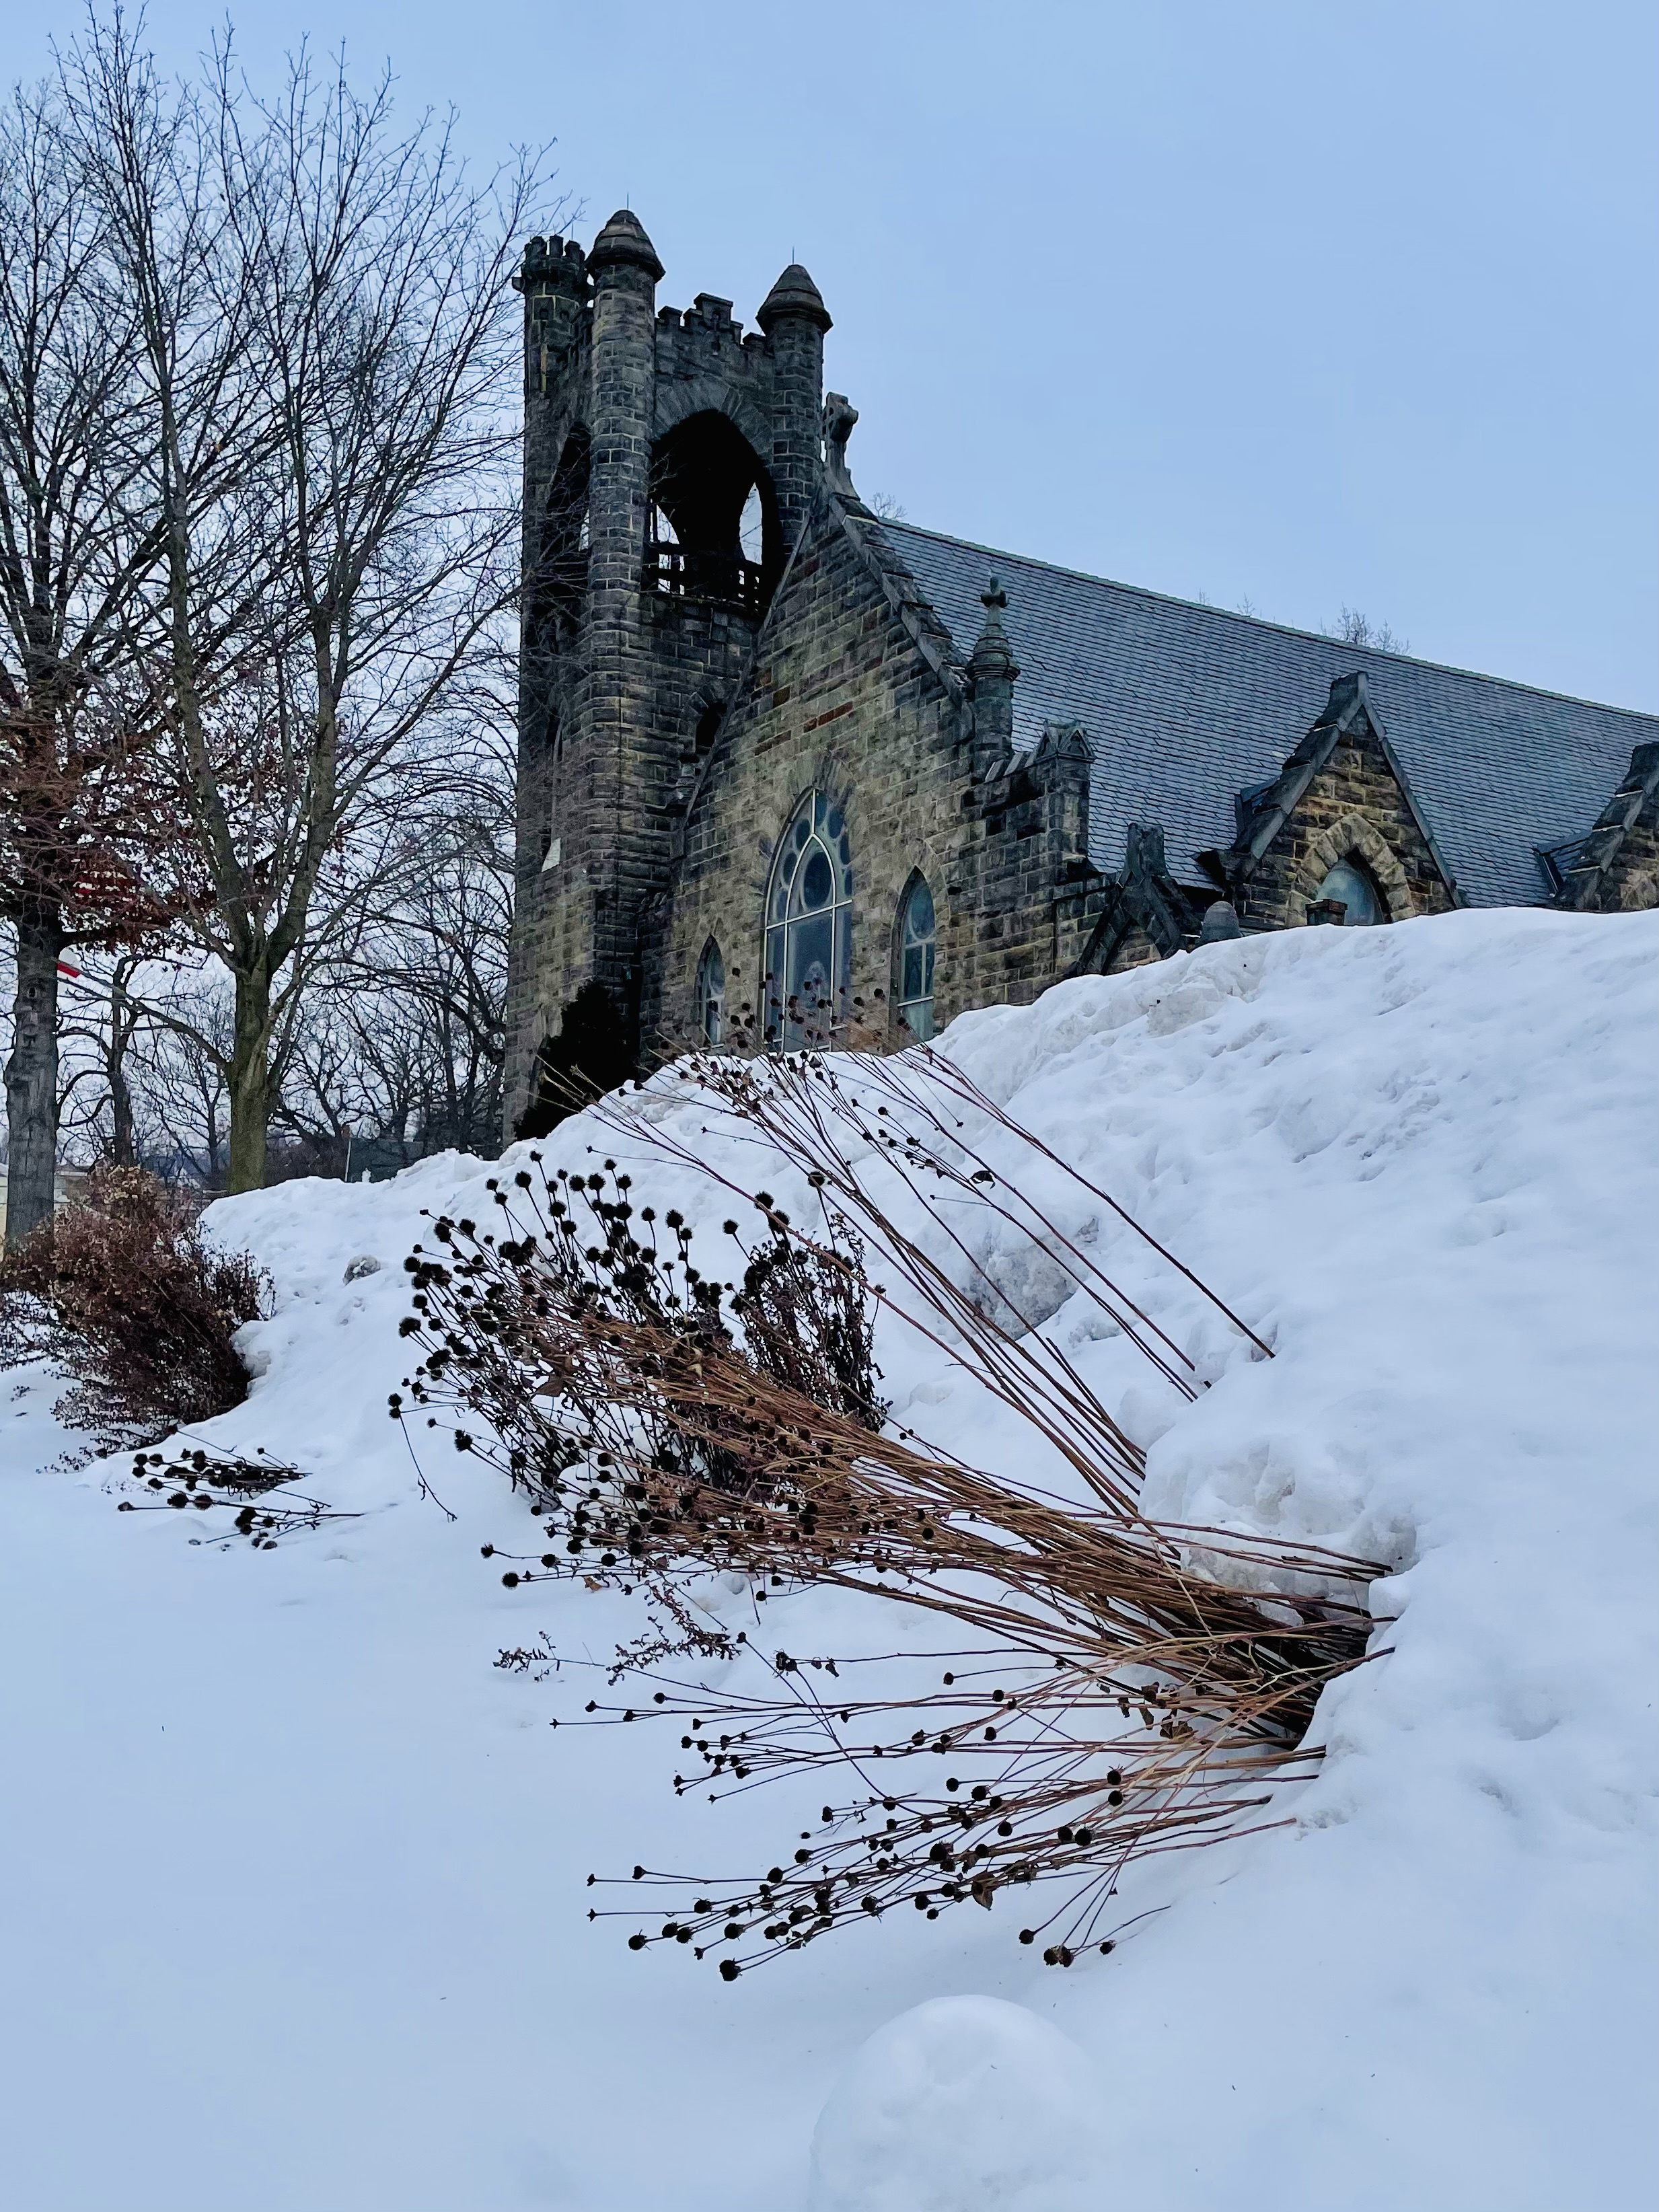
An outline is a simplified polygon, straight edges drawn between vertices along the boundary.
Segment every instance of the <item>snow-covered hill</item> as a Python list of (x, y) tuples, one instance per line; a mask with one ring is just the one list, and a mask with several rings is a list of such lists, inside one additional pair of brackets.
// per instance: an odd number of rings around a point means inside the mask
[[(1279, 1796), (1289, 1826), (1133, 1876), (1124, 1911), (1149, 1913), (1113, 1956), (1045, 1972), (999, 1913), (894, 1919), (725, 1985), (678, 1950), (629, 1955), (613, 1923), (587, 1923), (586, 1875), (649, 1863), (741, 1871), (788, 1837), (787, 1802), (765, 1791), (718, 1809), (672, 1799), (673, 1747), (653, 1731), (550, 1730), (589, 1657), (633, 1630), (623, 1601), (564, 1589), (505, 1589), (480, 1544), (525, 1548), (526, 1514), (473, 1460), (433, 1458), (428, 1496), (385, 1401), (405, 1370), (401, 1261), (427, 1207), (483, 1213), (484, 1164), (447, 1158), (378, 1188), (307, 1182), (221, 1204), (212, 1225), (271, 1269), (278, 1310), (249, 1334), (259, 1382), (214, 1439), (289, 1455), (351, 1518), (262, 1553), (197, 1543), (198, 1516), (117, 1514), (112, 1471), (57, 1472), (49, 1380), (22, 1375), (0, 1405), (0, 1889), (5, 2195), (26, 2212), (1080, 2212), (1118, 2203), (1176, 2212), (1637, 2212), (1649, 2199), (1654, 2014), (1655, 1634), (1659, 921), (1480, 913), (1368, 932), (1309, 931), (1230, 945), (959, 1022), (945, 1048), (1216, 1287), (1276, 1348), (1254, 1363), (1104, 1222), (1093, 1231), (1195, 1352), (1214, 1386), (1191, 1407), (1164, 1401), (1085, 1317), (1052, 1320), (1147, 1442), (1156, 1510), (1314, 1537), (1396, 1563), (1372, 1593), (1392, 1653), (1327, 1694), (1319, 1778)], [(1029, 1444), (912, 1343), (881, 1344), (897, 1413), (984, 1463)], [(556, 1682), (491, 1665), (544, 1630), (570, 1664)], [(768, 1607), (779, 1641), (811, 1650), (817, 1596)], [(686, 1176), (639, 1170), (695, 1219), (726, 1211)], [(546, 1148), (574, 1164), (596, 1133), (575, 1122)]]

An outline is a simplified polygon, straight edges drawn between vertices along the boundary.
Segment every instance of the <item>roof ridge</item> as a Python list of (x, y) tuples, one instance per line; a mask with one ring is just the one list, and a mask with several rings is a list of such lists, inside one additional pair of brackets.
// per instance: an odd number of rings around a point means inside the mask
[[(890, 533), (908, 533), (977, 553), (1004, 564), (1012, 562), (1170, 605), (1183, 607), (1260, 630), (1269, 630), (1328, 646), (1342, 646), (1346, 641), (1322, 632), (1135, 584), (1031, 556), (1016, 553), (904, 520), (889, 520), (882, 526)], [(1627, 707), (1466, 666), (1370, 646), (1354, 646), (1352, 650), (1413, 667), (1426, 669), (1536, 696), (1628, 717), (1647, 725), (1659, 721), (1659, 710)]]

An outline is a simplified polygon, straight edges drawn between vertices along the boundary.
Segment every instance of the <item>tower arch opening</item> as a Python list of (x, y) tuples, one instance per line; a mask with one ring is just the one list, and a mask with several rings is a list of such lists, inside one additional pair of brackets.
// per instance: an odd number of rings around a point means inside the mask
[(530, 1098), (513, 1133), (517, 1140), (543, 1136), (597, 1096), (611, 1091), (636, 1076), (635, 1024), (604, 983), (595, 978), (586, 981), (562, 1009), (558, 1034), (545, 1037), (537, 1052), (531, 1073)]
[(651, 463), (651, 541), (647, 556), (647, 588), (663, 596), (696, 598), (735, 606), (757, 616), (763, 611), (782, 566), (781, 536), (776, 496), (769, 474), (742, 432), (720, 410), (706, 410), (687, 417), (656, 441)]

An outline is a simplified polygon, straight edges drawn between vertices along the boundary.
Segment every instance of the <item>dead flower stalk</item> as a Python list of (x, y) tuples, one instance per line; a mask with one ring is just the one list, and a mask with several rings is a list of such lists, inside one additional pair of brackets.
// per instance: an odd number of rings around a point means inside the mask
[[(1152, 1523), (1139, 1506), (1145, 1458), (1074, 1364), (988, 1283), (963, 1231), (975, 1211), (1036, 1240), (1164, 1380), (1189, 1398), (1199, 1387), (1187, 1352), (981, 1144), (988, 1129), (1135, 1224), (937, 1054), (882, 1060), (806, 1054), (769, 1064), (698, 1057), (677, 1069), (714, 1131), (754, 1140), (805, 1175), (821, 1211), (811, 1231), (719, 1170), (693, 1138), (614, 1097), (596, 1109), (616, 1143), (690, 1168), (759, 1211), (763, 1231), (752, 1243), (728, 1220), (742, 1273), (722, 1281), (697, 1264), (684, 1218), (635, 1203), (632, 1176), (612, 1158), (586, 1176), (524, 1170), (495, 1192), (495, 1226), (442, 1219), (408, 1261), (415, 1305), (403, 1328), (422, 1356), (392, 1413), (459, 1418), (453, 1437), (528, 1491), (548, 1547), (506, 1566), (509, 1586), (572, 1576), (645, 1594), (657, 1625), (610, 1670), (629, 1701), (590, 1701), (586, 1723), (667, 1720), (691, 1758), (675, 1787), (723, 1794), (816, 1769), (836, 1775), (845, 1793), (764, 1876), (696, 1882), (635, 1869), (633, 1881), (690, 1898), (630, 1943), (689, 1942), (732, 1978), (747, 1966), (906, 1903), (927, 1915), (1012, 1889), (1058, 1886), (1060, 1901), (1019, 1931), (1060, 1964), (1100, 1936), (1130, 1860), (1234, 1834), (1270, 1814), (1270, 1786), (1317, 1760), (1305, 1736), (1322, 1689), (1366, 1656), (1371, 1563), (1271, 1539)], [(729, 1657), (742, 1643), (702, 1608), (699, 1588), (712, 1571), (743, 1576), (756, 1596), (816, 1584), (897, 1603), (949, 1629), (951, 1665), (920, 1688), (918, 1654), (767, 1658), (763, 1690), (718, 1689), (663, 1669), (675, 1657)], [(933, 1340), (1082, 1479), (1085, 1503), (981, 1468), (885, 1423), (874, 1362), (873, 1315), (884, 1307)], [(1146, 1243), (1264, 1352), (1263, 1341), (1150, 1237)], [(898, 1214), (918, 1202), (928, 1227), (913, 1234)], [(900, 1287), (872, 1285), (872, 1261)]]

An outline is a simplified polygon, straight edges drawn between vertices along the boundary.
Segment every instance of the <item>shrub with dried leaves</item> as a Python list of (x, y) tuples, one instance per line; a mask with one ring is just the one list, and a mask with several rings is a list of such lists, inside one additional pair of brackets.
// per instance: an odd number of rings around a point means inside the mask
[(89, 1431), (103, 1450), (149, 1443), (236, 1406), (246, 1396), (249, 1376), (234, 1344), (235, 1328), (264, 1311), (268, 1282), (251, 1255), (223, 1252), (204, 1240), (195, 1212), (183, 1197), (141, 1169), (106, 1165), (88, 1176), (83, 1201), (61, 1211), (6, 1261), (1, 1279), (10, 1357), (49, 1357), (72, 1381), (55, 1410), (65, 1424)]

